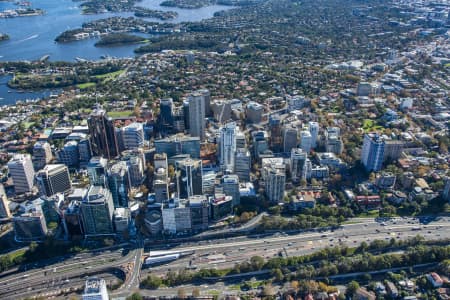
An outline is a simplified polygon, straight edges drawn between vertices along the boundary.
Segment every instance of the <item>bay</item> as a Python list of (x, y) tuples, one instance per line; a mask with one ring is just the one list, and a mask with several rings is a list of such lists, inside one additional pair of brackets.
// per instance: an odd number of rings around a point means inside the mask
[[(46, 55), (50, 55), (49, 60), (54, 61), (74, 61), (76, 57), (91, 60), (98, 60), (103, 55), (118, 57), (133, 57), (136, 45), (119, 46), (121, 47), (98, 48), (94, 46), (96, 39), (89, 39), (68, 43), (59, 44), (53, 41), (64, 30), (79, 28), (85, 22), (115, 16), (129, 17), (133, 16), (133, 12), (115, 13), (108, 13), (92, 15), (82, 15), (79, 6), (81, 2), (74, 2), (70, 0), (32, 0), (32, 7), (44, 9), (46, 13), (41, 16), (24, 17), (0, 19), (0, 32), (10, 35), (10, 40), (0, 42), (0, 61), (10, 61), (37, 60)], [(163, 7), (159, 5), (163, 0), (144, 0), (136, 5), (151, 9), (178, 12), (178, 18), (166, 22), (199, 21), (213, 16), (215, 12), (232, 8), (228, 6), (215, 5), (196, 9), (184, 9)], [(0, 1), (0, 11), (17, 8), (12, 2)], [(159, 20), (146, 18), (144, 19), (159, 22)]]

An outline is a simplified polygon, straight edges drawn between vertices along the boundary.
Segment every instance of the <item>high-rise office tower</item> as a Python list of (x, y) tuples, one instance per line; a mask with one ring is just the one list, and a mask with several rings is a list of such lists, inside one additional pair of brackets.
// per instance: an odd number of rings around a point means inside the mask
[(84, 232), (85, 236), (97, 236), (110, 235), (114, 233), (112, 220), (114, 207), (112, 196), (109, 190), (100, 186), (90, 186), (87, 195), (83, 200), (81, 204), (81, 210)]
[(378, 171), (381, 169), (384, 157), (384, 153), (385, 143), (384, 139), (376, 133), (368, 133), (364, 135), (363, 147), (361, 153), (361, 161), (365, 167), (366, 171)]
[(79, 163), (79, 155), (78, 142), (74, 140), (73, 140), (66, 142), (61, 150), (57, 152), (59, 162), (65, 165), (70, 167), (77, 166)]
[(3, 184), (0, 184), (0, 218), (10, 218), (11, 216), (10, 210), (9, 207), (9, 202), (7, 198)]
[(311, 147), (314, 148), (317, 146), (317, 142), (319, 133), (319, 124), (316, 122), (311, 122), (313, 121), (309, 122), (309, 131), (311, 135)]
[(33, 166), (30, 154), (15, 154), (11, 160), (8, 163), (9, 174), (10, 174), (13, 180), (14, 185), (16, 194), (31, 192), (33, 185), (35, 172)]
[(310, 132), (306, 130), (303, 130), (301, 133), (301, 148), (304, 152), (308, 153), (311, 151), (312, 147), (312, 137)]
[(306, 175), (305, 173), (306, 169), (307, 153), (302, 150), (303, 149), (297, 148), (295, 148), (291, 150), (290, 162), (290, 168), (292, 180), (295, 182), (299, 182), (302, 179), (306, 179)]
[(178, 197), (181, 199), (186, 199), (194, 195), (202, 195), (202, 160), (187, 159), (181, 160), (176, 162), (177, 187), (178, 193)]
[(91, 186), (92, 185), (94, 185), (105, 186), (105, 185), (107, 181), (107, 164), (108, 160), (102, 157), (92, 157), (87, 166), (87, 170)]
[(144, 136), (143, 125), (144, 124), (135, 122), (131, 124), (122, 128), (122, 135), (123, 145), (126, 150), (137, 149), (144, 146)]
[(121, 207), (128, 207), (128, 194), (130, 187), (128, 172), (128, 168), (126, 162), (120, 161), (111, 166), (108, 171), (108, 180), (107, 178), (109, 189), (111, 193), (114, 205), (114, 208)]
[(189, 154), (193, 158), (200, 158), (200, 137), (191, 137), (180, 134), (166, 138), (154, 141), (156, 153), (166, 153), (168, 158), (176, 155), (183, 154)]
[(235, 153), (234, 164), (234, 173), (238, 176), (240, 181), (243, 182), (248, 182), (250, 181), (251, 159), (250, 153), (247, 149), (243, 148), (238, 148)]
[(200, 93), (195, 92), (188, 96), (189, 108), (189, 132), (192, 137), (199, 137), (202, 142), (205, 137), (205, 97)]
[(202, 89), (195, 91), (200, 94), (204, 97), (205, 109), (205, 116), (210, 117), (212, 116), (211, 102), (211, 98), (210, 91), (206, 89)]
[(287, 125), (283, 126), (282, 132), (283, 138), (283, 152), (288, 153), (292, 150), (290, 149), (296, 148), (298, 145), (298, 132), (296, 127), (291, 125), (292, 124), (285, 124)]
[(246, 115), (248, 122), (258, 124), (256, 123), (260, 123), (262, 120), (263, 115), (264, 111), (264, 106), (255, 102), (250, 102), (247, 104), (246, 111)]
[(34, 210), (36, 211), (26, 212), (18, 216), (13, 217), (13, 221), (15, 236), (15, 241), (21, 241), (25, 242), (43, 240), (46, 236), (48, 230), (43, 212), (40, 210)]
[(228, 196), (232, 196), (233, 198), (233, 206), (236, 206), (240, 204), (239, 180), (239, 178), (236, 174), (232, 174), (230, 175), (226, 175), (222, 177), (222, 183), (223, 193)]
[(33, 149), (32, 161), (34, 166), (35, 170), (39, 170), (41, 169), (52, 160), (52, 153), (50, 145), (48, 142), (40, 141), (39, 141), (34, 144)]
[(160, 100), (160, 108), (159, 123), (161, 131), (162, 134), (165, 135), (171, 132), (173, 128), (174, 124), (174, 111), (173, 102), (172, 98), (166, 98)]
[(209, 202), (205, 195), (197, 195), (189, 197), (189, 206), (191, 218), (191, 224), (192, 230), (205, 230), (208, 228), (209, 212)]
[(221, 165), (222, 170), (226, 170), (232, 172), (233, 172), (234, 168), (234, 157), (236, 149), (236, 123), (230, 122), (223, 126), (219, 130), (220, 134), (219, 141), (220, 167)]
[(108, 159), (116, 157), (119, 153), (118, 144), (115, 130), (113, 122), (111, 118), (107, 117), (106, 111), (98, 107), (92, 111), (92, 113), (88, 119), (88, 124), (89, 132), (91, 140), (92, 152), (96, 155), (102, 156)]
[(94, 277), (87, 279), (85, 285), (84, 294), (83, 292), (82, 299), (85, 300), (108, 300), (109, 298), (108, 294), (105, 280)]
[(70, 191), (72, 187), (68, 169), (66, 165), (62, 164), (51, 164), (46, 166), (36, 174), (36, 181), (41, 195), (45, 196), (50, 197), (58, 193), (66, 193)]
[(278, 114), (272, 114), (274, 115), (270, 115), (269, 119), (270, 139), (270, 146), (273, 152), (281, 152), (282, 150), (282, 129), (280, 117)]

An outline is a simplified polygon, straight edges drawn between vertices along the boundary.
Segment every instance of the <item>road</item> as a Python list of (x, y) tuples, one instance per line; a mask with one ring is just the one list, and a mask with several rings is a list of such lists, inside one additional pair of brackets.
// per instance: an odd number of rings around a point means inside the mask
[(162, 275), (170, 270), (212, 268), (225, 268), (232, 267), (237, 263), (244, 261), (255, 255), (261, 256), (267, 259), (281, 255), (286, 256), (299, 256), (311, 253), (323, 248), (339, 245), (356, 246), (363, 242), (370, 242), (376, 239), (389, 240), (393, 238), (402, 240), (413, 237), (419, 234), (431, 240), (450, 238), (450, 218), (443, 217), (425, 224), (411, 218), (405, 219), (400, 218), (385, 222), (384, 225), (371, 219), (363, 223), (345, 225), (333, 231), (313, 232), (308, 232), (293, 234), (277, 233), (273, 235), (262, 235), (211, 240), (195, 243), (185, 243), (171, 247), (163, 247), (153, 246), (145, 250), (160, 250), (185, 252), (194, 251), (195, 255), (185, 257), (164, 265), (151, 267), (143, 270), (142, 274), (149, 273)]
[[(263, 257), (267, 259), (281, 255), (286, 256), (298, 256), (308, 254), (326, 247), (340, 245), (357, 246), (363, 241), (368, 242), (378, 239), (405, 239), (413, 237), (419, 234), (430, 240), (445, 239), (450, 239), (450, 217), (439, 217), (425, 222), (412, 218), (398, 218), (383, 222), (377, 222), (372, 219), (358, 219), (360, 223), (344, 225), (336, 230), (298, 232), (243, 236), (230, 238), (212, 239), (199, 242), (188, 241), (179, 244), (167, 245), (153, 245), (144, 249), (142, 239), (138, 236), (137, 245), (124, 254), (122, 249), (97, 251), (79, 254), (74, 257), (63, 257), (41, 265), (36, 262), (36, 268), (25, 272), (10, 274), (0, 274), (0, 293), (2, 299), (17, 299), (37, 295), (52, 296), (48, 292), (62, 290), (67, 291), (83, 285), (86, 276), (95, 274), (108, 280), (112, 280), (119, 275), (114, 273), (117, 267), (130, 264), (132, 268), (122, 287), (111, 294), (125, 296), (138, 289), (139, 281), (149, 273), (163, 275), (170, 270), (210, 268), (229, 268), (256, 255)], [(188, 252), (193, 251), (194, 255), (189, 255), (167, 264), (141, 269), (142, 260), (150, 250), (155, 251), (171, 251)], [(219, 286), (221, 291), (228, 289), (220, 283), (215, 283), (208, 286), (199, 287), (204, 291)], [(176, 295), (177, 288), (158, 291), (166, 295)]]

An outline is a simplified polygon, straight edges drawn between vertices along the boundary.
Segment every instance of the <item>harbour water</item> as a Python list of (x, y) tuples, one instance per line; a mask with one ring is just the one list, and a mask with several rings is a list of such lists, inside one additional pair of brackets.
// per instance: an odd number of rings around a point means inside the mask
[[(134, 56), (133, 51), (136, 45), (113, 47), (106, 48), (102, 47), (98, 48), (94, 46), (96, 39), (90, 39), (62, 44), (55, 43), (54, 39), (65, 30), (79, 28), (85, 22), (113, 16), (121, 16), (126, 17), (133, 16), (133, 12), (119, 13), (108, 13), (92, 15), (82, 15), (79, 6), (82, 2), (74, 2), (70, 0), (32, 0), (32, 7), (44, 9), (46, 13), (41, 16), (10, 18), (0, 19), (0, 32), (10, 35), (10, 40), (0, 42), (0, 61), (36, 60), (48, 54), (51, 61), (74, 61), (75, 57), (91, 60), (97, 60), (103, 55), (118, 57), (129, 57)], [(164, 0), (143, 0), (137, 5), (156, 10), (169, 10), (178, 12), (178, 17), (170, 22), (197, 21), (212, 17), (214, 13), (221, 10), (230, 9), (229, 6), (214, 5), (197, 9), (184, 9), (164, 7), (158, 5)], [(0, 11), (17, 8), (13, 2), (0, 1)], [(159, 20), (146, 18), (146, 20), (155, 21)]]
[[(68, 43), (57, 44), (54, 39), (65, 30), (79, 28), (85, 22), (115, 16), (121, 16), (126, 17), (133, 16), (133, 12), (117, 13), (108, 13), (92, 15), (82, 15), (79, 6), (82, 2), (75, 2), (71, 0), (31, 0), (33, 8), (40, 8), (45, 10), (45, 14), (40, 16), (9, 18), (0, 18), (0, 33), (5, 33), (11, 36), (9, 40), (0, 42), (0, 61), (30, 61), (37, 60), (47, 55), (51, 61), (75, 61), (76, 57), (91, 60), (99, 60), (101, 56), (124, 57), (134, 57), (134, 49), (138, 46), (134, 45), (107, 47), (94, 47), (96, 39), (89, 39)], [(151, 9), (167, 11), (177, 11), (178, 18), (164, 22), (173, 22), (198, 21), (212, 17), (215, 12), (232, 8), (228, 6), (215, 5), (196, 9), (184, 9), (164, 7), (158, 5), (164, 0), (143, 0), (136, 5)], [(0, 105), (12, 105), (18, 100), (34, 99), (49, 96), (53, 91), (23, 92), (6, 87), (10, 76), (0, 76)], [(13, 1), (0, 1), (0, 11), (17, 8)], [(162, 22), (156, 19), (144, 18), (149, 21)]]

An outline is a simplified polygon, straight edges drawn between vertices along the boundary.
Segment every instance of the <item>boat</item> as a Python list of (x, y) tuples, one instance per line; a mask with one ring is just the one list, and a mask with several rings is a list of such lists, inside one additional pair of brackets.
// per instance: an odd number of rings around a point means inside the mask
[(79, 62), (87, 62), (87, 60), (79, 57), (75, 57), (75, 60)]

